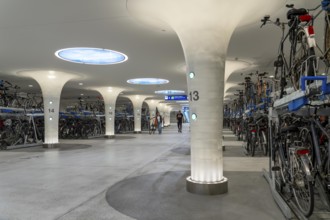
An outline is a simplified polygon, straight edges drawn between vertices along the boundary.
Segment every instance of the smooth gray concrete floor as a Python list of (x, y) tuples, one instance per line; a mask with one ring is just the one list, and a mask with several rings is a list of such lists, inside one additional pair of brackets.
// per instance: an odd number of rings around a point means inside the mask
[[(0, 151), (0, 220), (45, 220), (49, 219), (66, 220), (80, 219), (85, 220), (117, 220), (144, 219), (137, 215), (132, 215), (131, 211), (143, 205), (144, 199), (134, 197), (131, 201), (138, 201), (137, 207), (130, 206), (132, 210), (124, 211), (115, 206), (111, 207), (108, 203), (111, 199), (111, 190), (123, 183), (133, 184), (132, 180), (146, 181), (146, 185), (153, 185), (155, 192), (160, 192), (157, 183), (152, 183), (155, 177), (168, 173), (168, 177), (176, 175), (184, 177), (190, 169), (189, 144), (189, 127), (185, 125), (182, 133), (177, 133), (176, 125), (164, 129), (162, 135), (155, 134), (151, 135), (145, 133), (139, 134), (120, 135), (115, 139), (67, 140), (62, 140), (61, 144), (73, 144), (89, 146), (80, 149), (68, 150), (36, 150), (39, 148), (21, 149), (9, 151)], [(215, 207), (219, 204), (219, 210), (212, 209), (212, 215), (221, 219), (244, 219), (256, 219), (253, 213), (257, 213), (264, 219), (284, 219), (270, 194), (269, 188), (262, 176), (261, 168), (267, 168), (268, 164), (267, 158), (259, 157), (255, 158), (245, 157), (231, 153), (230, 157), (224, 157), (224, 163), (225, 175), (229, 176), (229, 194), (213, 197), (198, 196), (186, 193), (181, 182), (182, 192), (165, 191), (164, 198), (171, 193), (173, 201), (184, 200), (183, 194), (195, 199), (197, 204), (199, 200), (204, 203), (211, 202)], [(250, 195), (238, 193), (235, 187), (241, 188), (245, 186)], [(210, 212), (207, 207), (199, 212), (200, 219), (205, 219), (204, 214)], [(145, 210), (144, 215), (151, 219), (155, 219), (150, 211)], [(175, 213), (167, 213), (167, 219), (177, 219)], [(180, 202), (180, 209), (187, 211), (189, 207)], [(230, 152), (230, 140), (225, 150)], [(123, 199), (127, 202), (127, 194), (123, 193)], [(250, 178), (246, 185), (242, 180)], [(170, 191), (171, 184), (164, 187)], [(221, 209), (221, 204), (226, 207), (226, 211)], [(263, 209), (259, 204), (266, 204), (267, 200), (267, 204)], [(125, 190), (120, 186), (117, 190)], [(148, 199), (153, 199), (150, 193)], [(155, 198), (162, 198), (159, 194)], [(176, 181), (175, 177), (172, 181)]]

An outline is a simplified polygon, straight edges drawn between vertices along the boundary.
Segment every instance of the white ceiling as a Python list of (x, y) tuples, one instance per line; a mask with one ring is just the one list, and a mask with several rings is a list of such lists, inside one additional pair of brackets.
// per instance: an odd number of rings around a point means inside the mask
[[(129, 14), (126, 8), (126, 0), (26, 0), (0, 0), (0, 78), (19, 85), (23, 91), (37, 92), (41, 90), (34, 79), (20, 78), (16, 73), (22, 70), (55, 70), (79, 74), (83, 76), (82, 80), (69, 81), (64, 87), (62, 97), (67, 99), (79, 97), (81, 93), (90, 96), (99, 96), (98, 92), (86, 90), (90, 87), (112, 86), (125, 88), (124, 94), (137, 94), (155, 96), (154, 91), (168, 89), (182, 90), (187, 91), (184, 56), (180, 42), (176, 34), (166, 26), (148, 26)], [(228, 82), (235, 84), (243, 80), (243, 75), (253, 71), (271, 71), (273, 62), (276, 55), (281, 32), (274, 26), (267, 26), (261, 29), (259, 21), (237, 29), (233, 35), (228, 50), (228, 58), (232, 60), (236, 58), (253, 63), (253, 67), (244, 69), (244, 72), (237, 70), (228, 78)], [(84, 47), (105, 48), (123, 52), (128, 56), (128, 60), (120, 64), (100, 66), (71, 63), (58, 59), (54, 54), (57, 50), (69, 47)], [(139, 77), (151, 77), (168, 79), (171, 83), (164, 85), (151, 85), (147, 86), (126, 84), (127, 79)], [(301, 0), (292, 0), (287, 3), (293, 2), (299, 7), (312, 8), (321, 1)], [(271, 15), (274, 19), (279, 16), (284, 19), (287, 10), (285, 7)], [(78, 82), (83, 82), (84, 86), (79, 86)], [(35, 86), (29, 89), (29, 83)]]

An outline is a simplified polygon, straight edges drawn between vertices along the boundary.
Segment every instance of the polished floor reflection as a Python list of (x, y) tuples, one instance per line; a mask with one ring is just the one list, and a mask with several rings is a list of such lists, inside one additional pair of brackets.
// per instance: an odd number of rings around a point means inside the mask
[[(224, 132), (226, 149), (224, 156), (225, 173), (229, 178), (229, 194), (213, 197), (198, 196), (184, 192), (184, 176), (189, 173), (190, 165), (189, 136), (189, 126), (185, 125), (182, 133), (178, 133), (176, 127), (173, 125), (164, 129), (162, 135), (150, 135), (146, 133), (122, 135), (115, 139), (69, 140), (62, 141), (63, 146), (78, 145), (67, 150), (43, 150), (38, 147), (5, 151), (0, 151), (0, 220), (20, 220), (31, 219), (36, 220), (57, 219), (61, 220), (82, 219), (122, 220), (139, 219), (244, 219), (267, 219), (284, 219), (279, 209), (273, 201), (267, 184), (262, 175), (261, 168), (267, 168), (267, 158), (262, 157), (250, 158), (241, 156), (241, 142), (236, 142), (230, 138), (231, 134)], [(161, 207), (169, 207), (172, 212), (165, 214), (157, 211), (157, 203)], [(200, 210), (189, 211), (200, 202), (204, 203)], [(174, 211), (175, 203), (164, 204), (164, 201), (175, 201), (180, 203)], [(187, 198), (193, 198), (193, 206), (188, 202)], [(189, 213), (193, 214), (194, 218), (189, 217)], [(209, 202), (210, 210), (206, 207)]]

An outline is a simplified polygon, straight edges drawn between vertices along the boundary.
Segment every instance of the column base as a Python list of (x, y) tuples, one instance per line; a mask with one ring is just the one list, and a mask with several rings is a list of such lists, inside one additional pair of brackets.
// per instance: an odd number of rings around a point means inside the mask
[(43, 143), (42, 147), (43, 145), (43, 148), (59, 148), (59, 145), (61, 144), (57, 143)]
[(115, 137), (115, 135), (105, 135), (104, 137), (108, 139), (114, 139)]
[(143, 132), (141, 131), (134, 131), (134, 134), (141, 134)]
[(228, 192), (228, 179), (224, 177), (222, 181), (211, 183), (203, 183), (194, 181), (190, 178), (192, 177), (190, 175), (186, 180), (186, 190), (191, 193), (195, 194), (204, 195), (216, 195), (223, 194)]

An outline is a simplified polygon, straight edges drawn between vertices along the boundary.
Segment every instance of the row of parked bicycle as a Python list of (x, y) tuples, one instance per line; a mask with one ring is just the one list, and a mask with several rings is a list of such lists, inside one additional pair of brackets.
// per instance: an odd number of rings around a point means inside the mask
[[(17, 113), (13, 114), (6, 113), (0, 117), (0, 149), (4, 150), (11, 147), (27, 146), (38, 143), (42, 143), (44, 140), (44, 117), (41, 115), (37, 116), (32, 114), (28, 115), (22, 113), (18, 114)], [(101, 136), (105, 134), (105, 116), (98, 116), (88, 115), (90, 116), (69, 113), (65, 114), (61, 113), (59, 121), (59, 139), (83, 139), (97, 137)], [(121, 133), (132, 132), (134, 131), (134, 118), (123, 115), (118, 115), (115, 119), (115, 134)], [(143, 117), (142, 120), (142, 130), (148, 130), (149, 128), (147, 119)]]
[[(301, 8), (297, 9), (292, 5), (288, 5), (287, 21), (271, 20), (269, 16), (265, 16), (262, 20), (262, 26), (270, 23), (280, 28), (282, 35), (278, 55), (274, 64), (275, 69), (273, 77), (258, 73), (245, 76), (243, 83), (244, 89), (238, 91), (238, 98), (224, 109), (224, 125), (230, 127), (237, 136), (238, 140), (242, 140), (246, 143), (245, 148), (247, 154), (253, 156), (257, 154), (269, 156), (271, 177), (275, 183), (275, 188), (286, 203), (294, 204), (302, 215), (308, 217), (312, 215), (316, 204), (321, 205), (323, 209), (330, 211), (330, 126), (329, 122), (330, 110), (330, 85), (328, 77), (330, 64), (330, 0), (322, 0), (321, 4), (312, 9)], [(315, 33), (314, 26), (315, 22), (320, 16), (324, 12), (324, 42), (317, 42), (315, 35), (323, 33)], [(316, 196), (323, 204), (315, 203)], [(257, 81), (253, 83), (253, 75), (257, 75)]]

